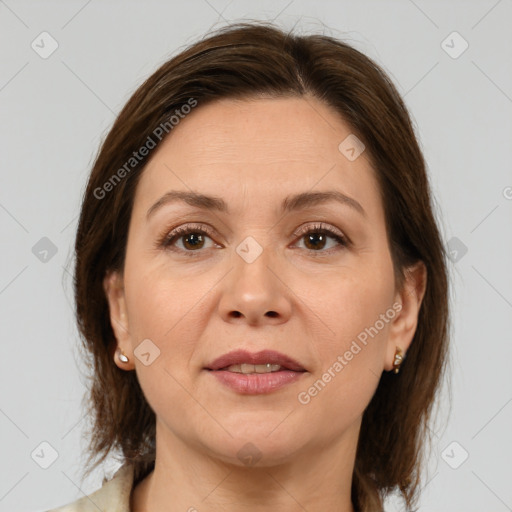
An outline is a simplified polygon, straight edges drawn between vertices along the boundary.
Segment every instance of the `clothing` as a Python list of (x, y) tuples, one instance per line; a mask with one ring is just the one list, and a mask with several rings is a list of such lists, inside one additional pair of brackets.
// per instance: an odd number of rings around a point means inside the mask
[(50, 512), (130, 512), (130, 498), (133, 484), (134, 474), (134, 465), (125, 462), (116, 472), (109, 481), (105, 477), (101, 488), (91, 494), (61, 507), (47, 511)]

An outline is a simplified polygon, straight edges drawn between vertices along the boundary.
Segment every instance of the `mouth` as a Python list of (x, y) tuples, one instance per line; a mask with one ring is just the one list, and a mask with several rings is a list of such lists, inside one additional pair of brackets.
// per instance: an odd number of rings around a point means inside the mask
[(225, 367), (215, 371), (227, 371), (236, 373), (247, 374), (259, 374), (272, 373), (289, 369), (277, 364), (273, 364), (269, 363), (256, 365), (244, 363), (240, 364), (236, 364)]
[(296, 381), (308, 371), (290, 357), (271, 350), (265, 350), (254, 354), (243, 350), (238, 350), (221, 356), (208, 365), (205, 369), (215, 376), (219, 382), (239, 394), (252, 395), (270, 393)]
[(282, 371), (306, 372), (305, 368), (295, 360), (288, 356), (272, 350), (265, 350), (255, 353), (251, 353), (244, 350), (238, 350), (227, 353), (216, 359), (204, 369), (212, 371), (227, 371), (246, 374), (260, 373), (268, 373)]

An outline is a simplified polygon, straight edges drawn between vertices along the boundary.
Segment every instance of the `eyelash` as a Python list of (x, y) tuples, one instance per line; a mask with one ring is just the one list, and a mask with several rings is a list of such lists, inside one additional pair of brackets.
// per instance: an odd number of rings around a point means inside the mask
[[(181, 226), (173, 230), (169, 233), (165, 233), (157, 242), (157, 248), (162, 248), (183, 253), (187, 256), (194, 257), (198, 253), (205, 252), (200, 249), (195, 251), (179, 249), (173, 246), (174, 242), (180, 238), (191, 233), (205, 235), (212, 239), (213, 234), (211, 230), (207, 225), (200, 224), (198, 225), (189, 225)], [(294, 236), (301, 238), (311, 233), (327, 235), (337, 241), (340, 247), (346, 248), (350, 246), (349, 240), (343, 235), (323, 223), (319, 223), (312, 226), (308, 226), (307, 229), (300, 229), (293, 233)], [(334, 251), (341, 249), (339, 247), (316, 251), (311, 249), (306, 249), (308, 252), (315, 253), (314, 256), (330, 255)]]

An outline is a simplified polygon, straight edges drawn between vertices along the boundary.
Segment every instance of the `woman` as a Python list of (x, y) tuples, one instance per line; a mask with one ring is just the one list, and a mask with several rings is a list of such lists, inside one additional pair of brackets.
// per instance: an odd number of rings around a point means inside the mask
[(417, 502), (422, 454), (431, 410), (445, 366), (449, 326), (446, 255), (433, 212), (425, 164), (404, 104), (386, 74), (370, 59), (343, 42), (321, 35), (297, 36), (268, 24), (254, 23), (227, 27), (194, 44), (159, 68), (131, 97), (102, 145), (85, 192), (76, 240), (75, 294), (77, 319), (93, 371), (88, 407), (93, 421), (87, 475), (112, 452), (120, 452), (121, 469), (95, 493), (58, 510), (180, 511), (291, 510), (381, 511), (387, 494), (398, 490), (409, 509)]

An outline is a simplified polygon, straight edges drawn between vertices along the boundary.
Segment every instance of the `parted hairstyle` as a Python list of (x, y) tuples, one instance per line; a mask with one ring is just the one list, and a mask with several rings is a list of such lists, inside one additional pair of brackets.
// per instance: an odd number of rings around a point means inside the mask
[(417, 503), (425, 444), (429, 441), (429, 423), (447, 365), (449, 330), (449, 286), (445, 250), (435, 218), (425, 163), (406, 107), (390, 78), (376, 63), (347, 43), (323, 34), (298, 35), (266, 22), (242, 22), (216, 30), (168, 60), (138, 88), (121, 111), (103, 142), (94, 163), (84, 194), (75, 241), (74, 291), (76, 306), (76, 317), (87, 367), (89, 384), (83, 403), (90, 424), (87, 429), (88, 457), (84, 474), (88, 475), (111, 454), (120, 454), (121, 461), (135, 464), (135, 486), (155, 467), (155, 414), (146, 401), (134, 371), (123, 371), (114, 364), (116, 341), (111, 325), (103, 280), (108, 271), (123, 269), (129, 225), (137, 183), (153, 150), (134, 154), (142, 147), (154, 147), (172, 133), (170, 118), (186, 112), (185, 105), (201, 106), (219, 99), (250, 99), (260, 97), (316, 97), (340, 115), (364, 144), (377, 180), (384, 208), (387, 237), (392, 258), (396, 285), (401, 290), (405, 280), (407, 267), (421, 260), (426, 266), (428, 279), (415, 334), (399, 375), (384, 371), (375, 393), (363, 415), (352, 482), (352, 500), (357, 511), (382, 511), (384, 498), (391, 492), (399, 492), (409, 509)]

